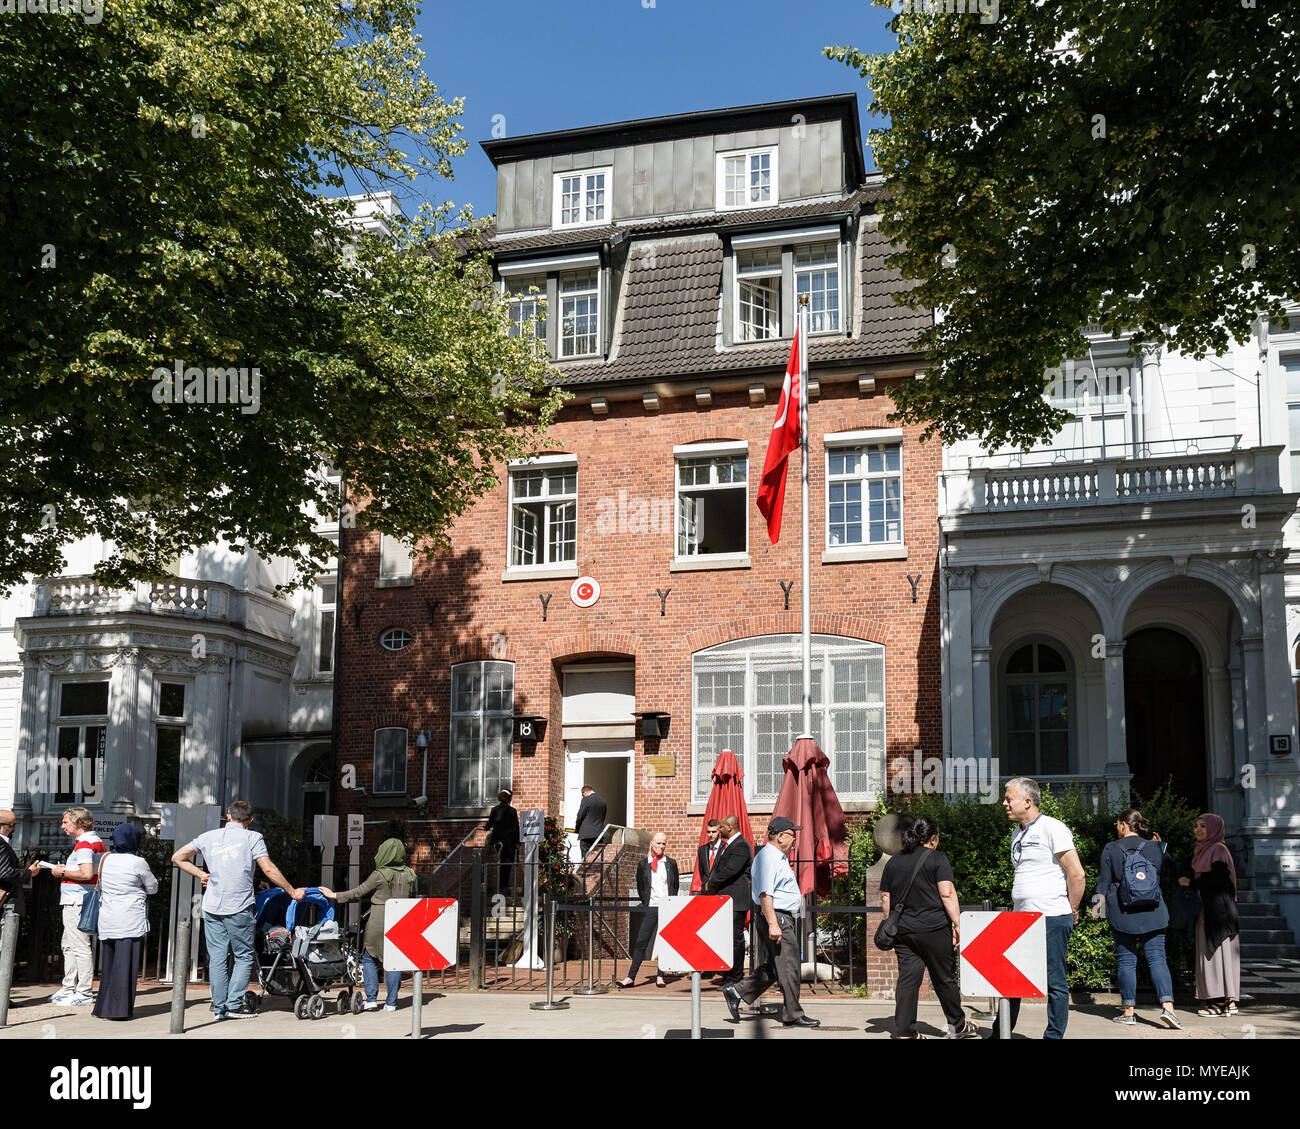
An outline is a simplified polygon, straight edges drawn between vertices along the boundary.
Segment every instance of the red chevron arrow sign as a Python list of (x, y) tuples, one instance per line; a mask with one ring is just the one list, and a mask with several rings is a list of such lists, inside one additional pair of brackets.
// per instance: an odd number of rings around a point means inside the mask
[(1045, 919), (1040, 912), (963, 912), (960, 918), (960, 993), (966, 996), (1040, 999), (1045, 997), (1047, 988)]
[(455, 898), (430, 899), (391, 899), (384, 904), (384, 968), (389, 971), (437, 971), (456, 965), (459, 945), (458, 924), (458, 904)]
[(708, 972), (729, 970), (733, 963), (732, 898), (723, 896), (702, 895), (698, 896), (669, 896), (658, 910), (657, 952), (660, 972)]

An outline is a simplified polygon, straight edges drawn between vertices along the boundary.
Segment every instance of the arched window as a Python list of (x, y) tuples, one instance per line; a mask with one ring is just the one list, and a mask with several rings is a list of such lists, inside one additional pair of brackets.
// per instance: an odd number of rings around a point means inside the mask
[(1005, 697), (1003, 775), (1064, 775), (1070, 772), (1070, 672), (1062, 651), (1045, 642), (1029, 642), (1015, 649), (1007, 659), (1004, 670)]
[[(782, 761), (802, 729), (802, 661), (799, 635), (779, 635), (737, 640), (695, 654), (693, 664), (693, 729), (695, 798), (704, 800), (712, 787), (710, 774), (720, 752), (727, 748), (735, 754), (745, 774), (743, 782), (746, 797), (753, 800), (775, 799), (783, 780)], [(884, 791), (885, 715), (885, 649), (881, 644), (826, 635), (812, 636), (812, 733), (830, 761), (830, 776), (837, 793), (844, 799), (874, 799)]]
[(451, 758), (450, 806), (487, 806), (502, 788), (512, 788), (512, 752), (514, 697), (514, 664), (509, 662), (475, 661), (452, 666), (450, 732)]

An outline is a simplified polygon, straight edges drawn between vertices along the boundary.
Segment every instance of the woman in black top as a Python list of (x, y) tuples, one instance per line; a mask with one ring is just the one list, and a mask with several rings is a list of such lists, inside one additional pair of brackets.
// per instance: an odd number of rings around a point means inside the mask
[[(1162, 1008), (1160, 1020), (1167, 1028), (1180, 1029), (1181, 1025), (1174, 1012), (1172, 980), (1165, 954), (1165, 935), (1170, 915), (1160, 891), (1159, 878), (1164, 855), (1159, 843), (1140, 837), (1148, 828), (1145, 818), (1135, 809), (1127, 809), (1116, 818), (1117, 839), (1105, 845), (1101, 854), (1098, 891), (1116, 945), (1118, 978), (1123, 1011), (1114, 1021), (1124, 1025), (1136, 1025), (1135, 1013), (1138, 951), (1139, 942)], [(1127, 902), (1124, 892), (1126, 865), (1132, 854), (1142, 880), (1155, 882), (1154, 894), (1140, 902)]]
[(958, 943), (960, 911), (950, 862), (938, 848), (939, 826), (931, 819), (921, 818), (903, 836), (903, 853), (892, 858), (884, 869), (881, 880), (882, 906), (885, 916), (891, 912), (891, 896), (900, 899), (901, 910), (895, 949), (899, 971), (896, 986), (895, 1031), (892, 1038), (920, 1039), (915, 1030), (918, 995), (924, 971), (929, 971), (931, 984), (942, 1006), (948, 1027), (947, 1038), (979, 1038), (978, 1026), (964, 1016), (955, 974), (955, 950)]

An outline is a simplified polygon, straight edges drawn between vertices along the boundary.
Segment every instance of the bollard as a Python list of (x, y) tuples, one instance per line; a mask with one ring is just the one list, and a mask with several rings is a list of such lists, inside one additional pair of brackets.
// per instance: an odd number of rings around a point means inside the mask
[(594, 977), (595, 954), (594, 947), (594, 910), (588, 898), (588, 951), (587, 955), (588, 971), (588, 983), (586, 987), (575, 990), (574, 995), (593, 996), (607, 993), (609, 989), (606, 984), (596, 985)]
[(192, 919), (192, 909), (189, 901), (178, 901), (178, 913), (175, 932), (176, 941), (172, 951), (172, 992), (170, 1034), (184, 1034), (186, 991), (189, 977)]
[(414, 978), (412, 1028), (412, 1038), (418, 1040), (422, 1037), (422, 1005), (423, 971), (414, 971)]
[(0, 1029), (7, 1024), (7, 1014), (13, 978), (13, 969), (20, 923), (20, 917), (11, 906), (0, 912)]
[(566, 1010), (570, 1007), (567, 1002), (555, 1003), (553, 996), (554, 968), (554, 900), (548, 893), (546, 904), (546, 938), (548, 959), (546, 965), (546, 1001), (542, 1003), (535, 1002), (530, 1004), (530, 1009), (543, 1011)]
[(701, 1020), (701, 973), (693, 972), (691, 978), (691, 1039), (696, 1040), (702, 1039)]

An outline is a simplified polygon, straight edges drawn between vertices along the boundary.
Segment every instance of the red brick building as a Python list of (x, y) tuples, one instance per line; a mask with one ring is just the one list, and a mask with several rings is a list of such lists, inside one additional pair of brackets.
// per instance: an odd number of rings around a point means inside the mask
[[(810, 428), (814, 726), (847, 811), (867, 810), (885, 787), (889, 757), (941, 749), (937, 485), (941, 448), (889, 423), (891, 386), (918, 377), (919, 358), (907, 349), (925, 316), (896, 306), (875, 210), (881, 185), (865, 173), (856, 99), (848, 95), (653, 119), (483, 143), (499, 174), (494, 260), (521, 327), (543, 338), (571, 399), (551, 431), (556, 449), (530, 465), (501, 467), (500, 484), (453, 528), (454, 551), (428, 564), (361, 528), (347, 532), (337, 684), (338, 758), (365, 791), (341, 791), (339, 811), (364, 811), (370, 828), (398, 817), (439, 857), (485, 815), (500, 786), (513, 787), (517, 808), (542, 807), (571, 826), (584, 780), (607, 798), (609, 822), (668, 832), (670, 852), (690, 871), (713, 763), (723, 747), (739, 756), (756, 831), (781, 785), (781, 760), (801, 726), (798, 460), (792, 461), (780, 544), (772, 545), (754, 503), (801, 294), (810, 296)], [(644, 714), (667, 715), (666, 736), (644, 738)], [(594, 604), (571, 591), (580, 576), (598, 581)], [(519, 718), (534, 719), (537, 741), (518, 741)], [(545, 321), (529, 325), (544, 296)]]

